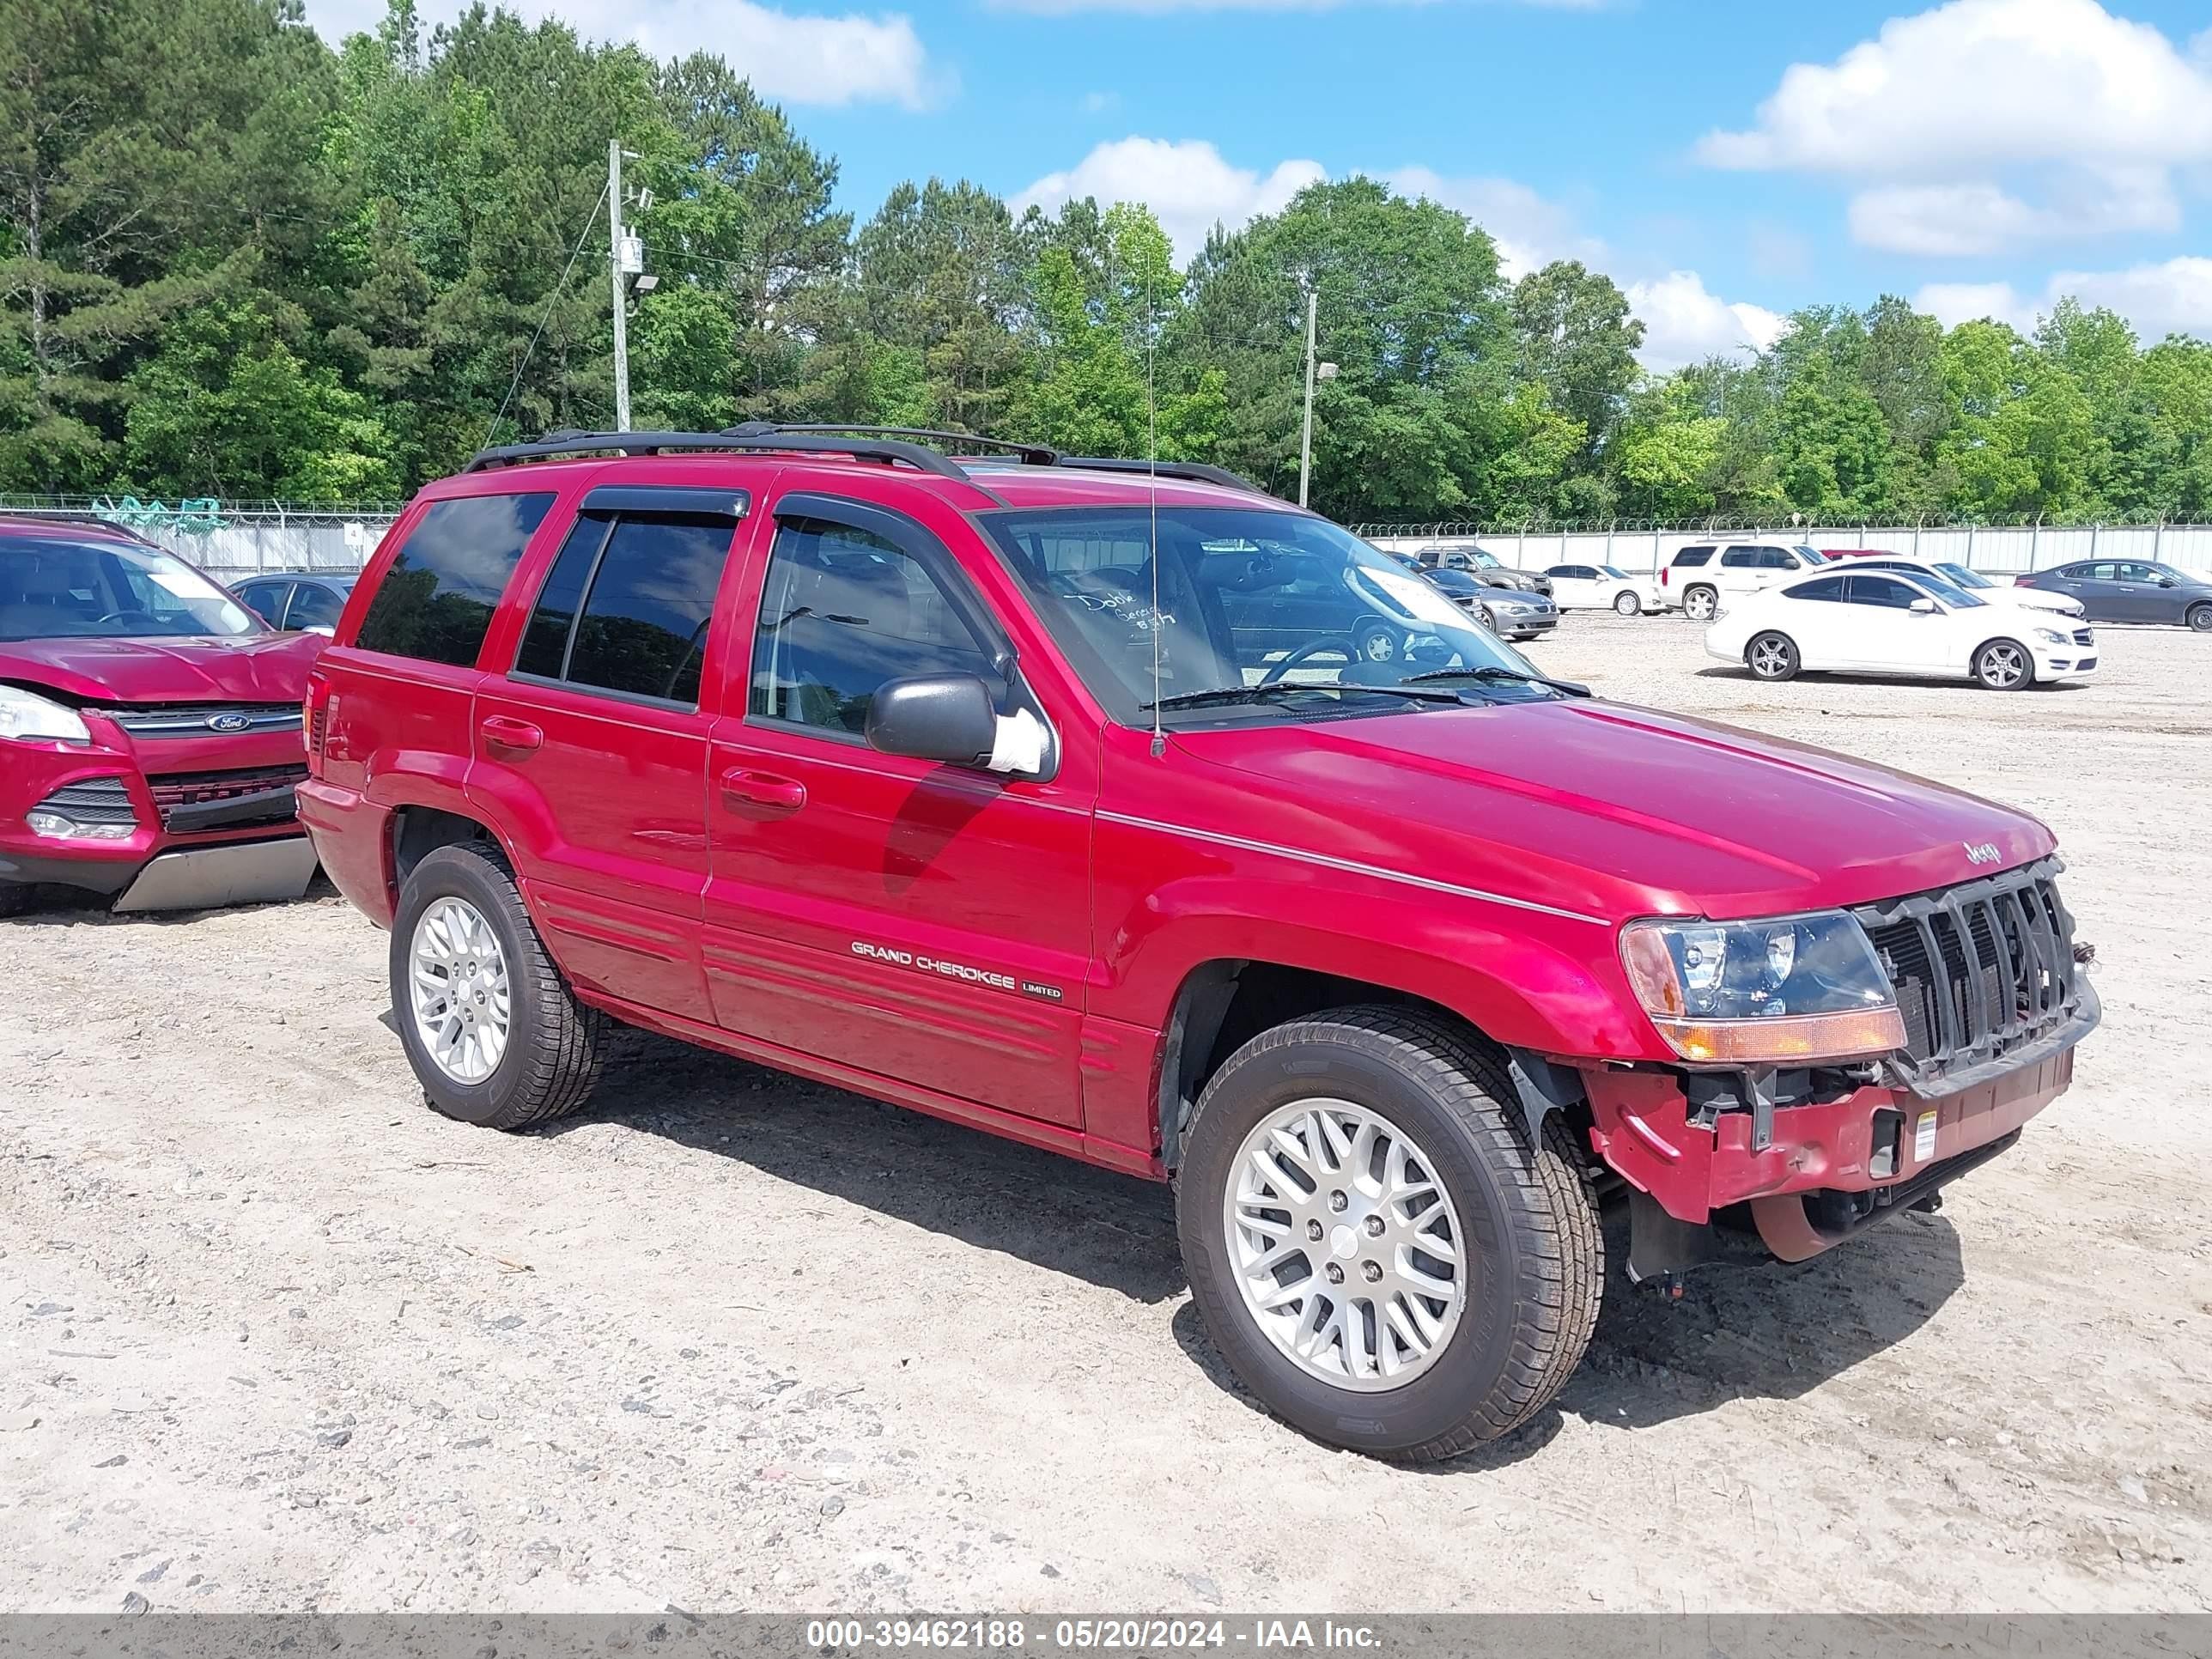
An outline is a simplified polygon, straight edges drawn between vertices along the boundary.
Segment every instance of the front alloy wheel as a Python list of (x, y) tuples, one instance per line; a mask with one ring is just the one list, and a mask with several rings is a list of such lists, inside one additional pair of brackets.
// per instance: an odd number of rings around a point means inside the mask
[(1450, 1337), (1465, 1301), (1459, 1218), (1425, 1152), (1402, 1129), (1379, 1113), (1346, 1100), (1318, 1097), (1291, 1103), (1256, 1123), (1237, 1151), (1222, 1212), (1229, 1259), (1246, 1310), (1277, 1351), (1309, 1373), (1340, 1388), (1363, 1391), (1398, 1387), (1428, 1370)]
[(1429, 1462), (1509, 1432), (1542, 1409), (1578, 1363), (1594, 1330), (1603, 1273), (1602, 1243), (1579, 1148), (1564, 1115), (1552, 1113), (1533, 1134), (1499, 1054), (1469, 1028), (1430, 1010), (1357, 1006), (1324, 1012), (1262, 1031), (1236, 1051), (1206, 1084), (1183, 1131), (1176, 1180), (1177, 1232), (1195, 1304), (1211, 1339), (1242, 1382), (1268, 1410), (1321, 1442), (1392, 1458)]
[(1637, 616), (1641, 609), (1641, 603), (1638, 596), (1632, 592), (1623, 592), (1616, 597), (1613, 607), (1619, 615), (1626, 617)]
[(2033, 676), (2033, 665), (2025, 647), (2012, 641), (1996, 641), (1984, 645), (1977, 652), (1973, 664), (1974, 677), (1985, 688), (1998, 690), (2014, 690), (2032, 682)]

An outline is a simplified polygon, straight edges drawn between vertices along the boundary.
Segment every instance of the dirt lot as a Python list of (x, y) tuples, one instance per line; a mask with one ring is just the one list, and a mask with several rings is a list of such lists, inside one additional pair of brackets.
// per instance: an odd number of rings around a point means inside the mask
[(1413, 1473), (1322, 1449), (1273, 1424), (1239, 1394), (1200, 1334), (1176, 1261), (1167, 1192), (700, 1053), (632, 1038), (590, 1115), (519, 1139), (463, 1129), (426, 1110), (386, 1022), (383, 939), (340, 901), (155, 921), (52, 914), (0, 928), (0, 1607), (113, 1610), (135, 1591), (160, 1608), (370, 1610), (1484, 1608), (2206, 1609), (2212, 1588), (2212, 643), (2174, 631), (2111, 631), (2101, 684), (2018, 695), (1821, 679), (1771, 688), (1705, 665), (1688, 624), (1576, 617), (1536, 659), (1607, 692), (1853, 750), (2027, 805), (2057, 828), (2108, 1013), (2070, 1095), (1932, 1218), (1913, 1214), (1804, 1269), (1717, 1272), (1670, 1308), (1613, 1284), (1595, 1349), (1553, 1413), (1481, 1456)]

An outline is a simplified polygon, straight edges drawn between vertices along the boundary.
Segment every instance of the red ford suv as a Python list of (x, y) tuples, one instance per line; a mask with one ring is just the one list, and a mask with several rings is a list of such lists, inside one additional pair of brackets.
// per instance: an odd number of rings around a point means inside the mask
[[(337, 885), (388, 929), (395, 1024), (431, 1104), (465, 1122), (515, 1129), (578, 1109), (593, 1088), (609, 1017), (1175, 1186), (1182, 1253), (1211, 1337), (1262, 1401), (1322, 1440), (1408, 1461), (1443, 1457), (1522, 1424), (1563, 1385), (1592, 1334), (1604, 1275), (1598, 1204), (1626, 1201), (1630, 1276), (1664, 1279), (1729, 1248), (1802, 1260), (2005, 1150), (2069, 1081), (2075, 1046), (2098, 1020), (2046, 827), (2026, 814), (1844, 757), (1594, 697), (1540, 673), (1426, 582), (1338, 527), (1210, 469), (1066, 459), (1032, 447), (957, 459), (921, 434), (753, 426), (720, 433), (574, 434), (491, 452), (422, 493), (385, 538), (312, 676), (301, 815)], [(1377, 617), (1397, 635), (1384, 660), (1360, 643)]]
[(124, 529), (98, 522), (0, 517), (0, 913), (23, 907), (33, 888), (50, 884), (116, 896), (118, 909), (169, 908), (300, 896), (314, 872), (315, 857), (295, 818), (293, 787), (305, 775), (301, 711), (309, 665), (324, 643), (318, 635), (274, 633), (192, 566)]

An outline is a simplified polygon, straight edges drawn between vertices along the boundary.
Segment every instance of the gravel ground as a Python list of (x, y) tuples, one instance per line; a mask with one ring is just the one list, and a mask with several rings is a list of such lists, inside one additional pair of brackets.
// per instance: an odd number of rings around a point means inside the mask
[(1534, 658), (1606, 692), (1851, 750), (2027, 806), (2057, 828), (2108, 1013), (2069, 1094), (1933, 1217), (1910, 1215), (1804, 1268), (1713, 1272), (1669, 1307), (1614, 1281), (1591, 1356), (1552, 1412), (1498, 1447), (1431, 1472), (1396, 1469), (1309, 1444), (1255, 1410), (1206, 1345), (1179, 1272), (1167, 1191), (651, 1038), (629, 1037), (592, 1112), (549, 1132), (507, 1138), (447, 1123), (423, 1107), (388, 1023), (383, 938), (339, 900), (155, 921), (51, 913), (0, 928), (0, 1607), (252, 1610), (1064, 1609), (2200, 1609), (2212, 1607), (2212, 1091), (2210, 642), (2174, 631), (2111, 630), (2100, 684), (2014, 695), (1826, 678), (1768, 687), (1706, 664), (1685, 623), (1576, 617)]

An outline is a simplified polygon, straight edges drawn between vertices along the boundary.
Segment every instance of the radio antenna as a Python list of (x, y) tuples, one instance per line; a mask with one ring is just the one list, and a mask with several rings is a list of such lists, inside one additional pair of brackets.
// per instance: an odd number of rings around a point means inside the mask
[(1160, 554), (1158, 531), (1158, 458), (1157, 414), (1154, 377), (1157, 337), (1152, 269), (1146, 264), (1146, 378), (1148, 495), (1152, 603), (1152, 734), (1150, 757), (1158, 760), (1165, 752), (1161, 707), (1163, 694), (1162, 651), (1163, 620), (1160, 607)]

